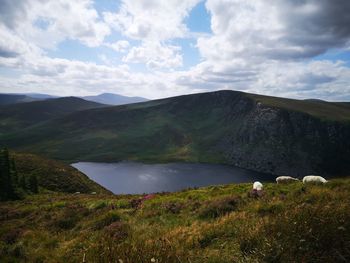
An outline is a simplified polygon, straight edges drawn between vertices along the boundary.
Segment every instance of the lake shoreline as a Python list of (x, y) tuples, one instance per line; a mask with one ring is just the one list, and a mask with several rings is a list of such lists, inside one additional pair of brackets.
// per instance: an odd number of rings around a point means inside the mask
[(86, 174), (90, 179), (110, 190), (115, 194), (137, 194), (181, 191), (190, 188), (195, 188), (216, 185), (220, 185), (236, 183), (248, 183), (256, 181), (269, 182), (274, 182), (276, 175), (261, 173), (229, 165), (201, 163), (180, 163), (182, 162), (150, 164), (126, 160), (114, 163), (96, 162), (84, 162), (72, 163), (71, 166)]

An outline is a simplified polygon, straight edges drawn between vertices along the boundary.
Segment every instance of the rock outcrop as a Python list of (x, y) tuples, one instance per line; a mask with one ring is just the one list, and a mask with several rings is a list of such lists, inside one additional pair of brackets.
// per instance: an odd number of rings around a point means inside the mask
[(257, 102), (237, 124), (239, 127), (221, 141), (220, 148), (224, 154), (227, 162), (240, 167), (273, 174), (284, 175), (296, 175), (296, 176), (314, 173), (325, 174), (338, 174), (349, 170), (350, 154), (350, 125), (347, 123), (319, 119), (305, 113), (267, 106)]

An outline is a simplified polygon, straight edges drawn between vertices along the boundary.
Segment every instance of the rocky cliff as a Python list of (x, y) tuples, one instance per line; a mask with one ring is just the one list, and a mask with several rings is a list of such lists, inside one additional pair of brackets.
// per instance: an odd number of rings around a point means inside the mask
[(229, 163), (241, 167), (269, 173), (285, 175), (302, 175), (315, 173), (320, 174), (339, 174), (349, 172), (350, 168), (349, 164), (350, 160), (350, 127), (349, 123), (321, 119), (302, 112), (288, 110), (264, 105), (258, 100), (255, 105), (245, 114), (244, 118), (238, 121), (236, 125), (240, 127), (236, 128), (220, 142), (220, 149)]

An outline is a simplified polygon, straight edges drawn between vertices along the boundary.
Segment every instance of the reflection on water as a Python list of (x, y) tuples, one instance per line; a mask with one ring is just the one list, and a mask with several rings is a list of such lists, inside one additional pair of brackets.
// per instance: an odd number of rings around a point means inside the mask
[(110, 190), (116, 194), (134, 194), (160, 192), (171, 192), (189, 188), (213, 185), (233, 183), (252, 182), (256, 180), (265, 181), (270, 181), (274, 180), (275, 176), (246, 170), (235, 167), (224, 165), (188, 163), (152, 164), (146, 164), (134, 162), (104, 163), (84, 162), (79, 162), (71, 165), (84, 173), (91, 179)]

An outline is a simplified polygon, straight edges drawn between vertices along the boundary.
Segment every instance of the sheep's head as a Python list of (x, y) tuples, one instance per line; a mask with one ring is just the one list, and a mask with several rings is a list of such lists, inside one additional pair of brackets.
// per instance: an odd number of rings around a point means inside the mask
[(257, 181), (258, 182), (254, 182), (253, 186), (253, 190), (261, 191), (263, 188), (263, 187), (262, 183), (261, 183)]

